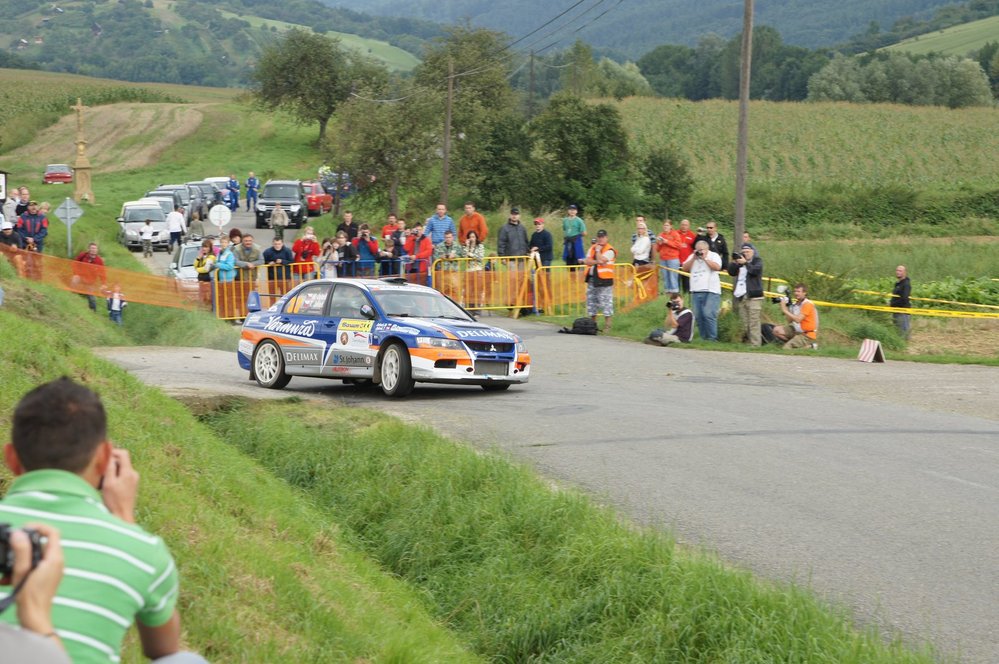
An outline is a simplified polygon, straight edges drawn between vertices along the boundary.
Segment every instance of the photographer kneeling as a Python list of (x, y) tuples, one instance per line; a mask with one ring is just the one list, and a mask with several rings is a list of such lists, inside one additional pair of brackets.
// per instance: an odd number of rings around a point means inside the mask
[(794, 286), (794, 294), (795, 302), (789, 304), (789, 300), (786, 296), (780, 299), (781, 310), (791, 325), (774, 326), (773, 331), (774, 336), (779, 340), (784, 342), (783, 349), (812, 348), (817, 348), (818, 313), (814, 303), (807, 299), (807, 288), (804, 283), (799, 283)]
[(648, 344), (665, 346), (675, 343), (688, 343), (692, 340), (693, 330), (693, 312), (685, 307), (682, 295), (674, 292), (667, 301), (667, 308), (663, 326), (663, 330), (654, 330), (644, 342)]

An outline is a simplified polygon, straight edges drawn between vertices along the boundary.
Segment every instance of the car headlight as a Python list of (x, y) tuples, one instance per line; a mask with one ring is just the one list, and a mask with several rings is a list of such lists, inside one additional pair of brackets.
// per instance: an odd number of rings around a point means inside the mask
[(267, 209), (266, 205), (262, 204), (258, 204), (257, 206), (257, 210), (261, 212), (265, 212), (268, 210)]
[(136, 239), (139, 237), (139, 233), (137, 231), (133, 231), (129, 230), (130, 231), (126, 231), (126, 237), (130, 239)]
[(297, 212), (300, 208), (302, 206), (298, 205), (292, 205), (289, 209), (293, 212)]
[(432, 337), (423, 337), (421, 336), (416, 339), (418, 346), (424, 348), (440, 348), (457, 350), (461, 350), (462, 346), (460, 342), (456, 340), (447, 339)]
[(526, 353), (528, 352), (526, 346), (526, 345), (523, 340), (518, 340), (516, 346), (517, 352), (520, 353)]

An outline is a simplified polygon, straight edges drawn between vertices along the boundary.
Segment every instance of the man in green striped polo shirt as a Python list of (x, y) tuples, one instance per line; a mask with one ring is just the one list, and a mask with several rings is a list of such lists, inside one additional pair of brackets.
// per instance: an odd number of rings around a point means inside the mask
[[(48, 524), (60, 529), (66, 569), (53, 604), (52, 617), (55, 630), (74, 663), (119, 662), (121, 641), (135, 620), (146, 657), (155, 659), (178, 653), (181, 621), (175, 609), (179, 575), (164, 542), (133, 523), (139, 478), (126, 451), (114, 448), (107, 437), (106, 414), (97, 394), (65, 377), (36, 388), (23, 397), (14, 412), (10, 443), (4, 449), (6, 463), (16, 477), (0, 504), (0, 521), (17, 527), (32, 522)], [(3, 620), (12, 621), (14, 615), (3, 615)]]

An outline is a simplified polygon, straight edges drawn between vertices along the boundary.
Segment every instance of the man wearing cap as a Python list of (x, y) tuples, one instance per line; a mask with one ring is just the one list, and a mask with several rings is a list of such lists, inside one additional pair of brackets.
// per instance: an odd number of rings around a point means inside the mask
[(434, 246), (444, 241), (444, 233), (448, 230), (457, 235), (457, 229), (452, 218), (447, 213), (447, 206), (443, 203), (436, 205), (435, 214), (429, 217), (426, 221), (423, 229), (425, 233), (430, 239)]
[(502, 256), (527, 256), (529, 252), (529, 245), (527, 233), (521, 222), (519, 209), (515, 207), (510, 209), (510, 215), (506, 223), (499, 229), (497, 248), (497, 255)]
[(741, 247), (740, 256), (732, 259), (728, 264), (727, 272), (736, 279), (733, 291), (735, 309), (739, 316), (743, 327), (743, 337), (753, 346), (762, 346), (760, 314), (764, 295), (762, 280), (763, 268), (762, 259), (756, 255), (755, 248), (751, 243), (744, 243)]
[(14, 225), (10, 222), (5, 220), (0, 223), (0, 244), (2, 249), (24, 249), (24, 241), (22, 237), (18, 232), (14, 230)]
[(467, 240), (469, 231), (475, 231), (479, 244), (484, 243), (488, 234), (488, 228), (485, 220), (482, 214), (477, 211), (473, 202), (470, 201), (465, 203), (464, 208), (465, 214), (459, 219), (458, 239), (460, 243), (464, 244)]
[(562, 218), (562, 226), (564, 238), (563, 259), (567, 265), (575, 266), (582, 262), (586, 254), (583, 247), (583, 239), (587, 233), (584, 220), (578, 216), (578, 210), (576, 205), (572, 204), (567, 207), (567, 217)]
[(532, 252), (537, 252), (541, 265), (546, 267), (551, 265), (553, 258), (553, 238), (550, 232), (545, 229), (545, 220), (539, 217), (534, 219), (534, 231), (530, 239), (529, 245)]
[(48, 221), (46, 217), (38, 211), (38, 203), (33, 200), (28, 203), (27, 210), (18, 218), (17, 229), (24, 239), (27, 244), (29, 240), (33, 240), (39, 254), (43, 251), (44, 240), (47, 236), (48, 230)]
[(590, 248), (583, 262), (587, 267), (586, 277), (587, 289), (586, 303), (588, 316), (595, 321), (599, 310), (604, 314), (604, 324), (603, 331), (610, 331), (613, 312), (614, 263), (616, 258), (616, 252), (609, 242), (606, 230), (600, 229), (596, 235), (596, 241)]

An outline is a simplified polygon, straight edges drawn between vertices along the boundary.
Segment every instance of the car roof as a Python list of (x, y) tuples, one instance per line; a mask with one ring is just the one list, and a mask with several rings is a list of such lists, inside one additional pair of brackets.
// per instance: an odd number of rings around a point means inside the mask
[(144, 198), (132, 201), (128, 201), (122, 204), (122, 208), (131, 207), (154, 207), (159, 208), (160, 206), (158, 199)]
[(66, 164), (48, 164), (45, 169), (56, 169), (54, 168), (65, 169), (70, 170), (70, 166)]
[(436, 294), (440, 294), (436, 289), (426, 286), (409, 282), (401, 279), (392, 279), (388, 280), (365, 278), (338, 278), (334, 279), (320, 279), (310, 280), (302, 283), (299, 287), (317, 283), (342, 284), (350, 283), (369, 291), (374, 287), (376, 288), (391, 287), (398, 287), (417, 292), (427, 292)]
[(303, 181), (297, 180), (268, 180), (265, 186), (274, 184), (275, 185), (301, 185)]

